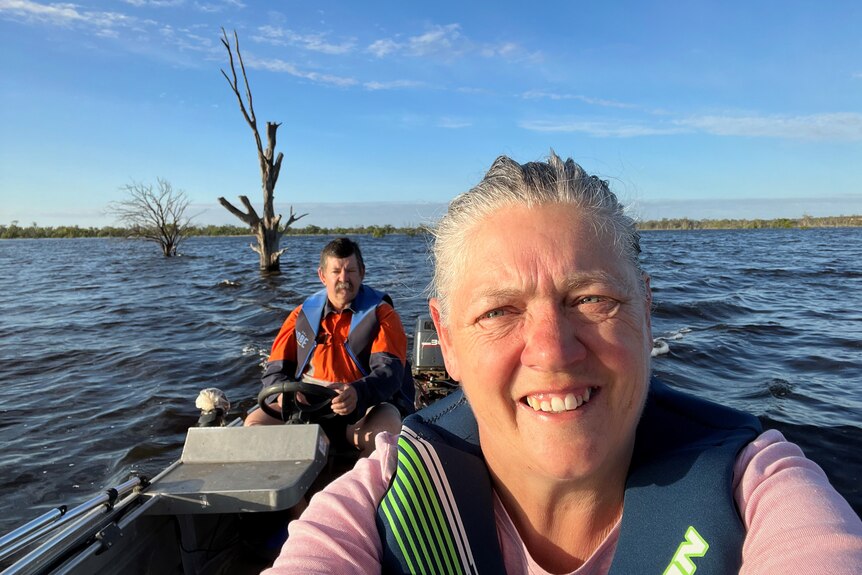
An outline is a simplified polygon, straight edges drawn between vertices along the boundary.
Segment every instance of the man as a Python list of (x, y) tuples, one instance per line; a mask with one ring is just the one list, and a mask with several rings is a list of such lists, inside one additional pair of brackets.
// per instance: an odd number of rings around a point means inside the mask
[[(332, 388), (339, 394), (330, 403), (336, 417), (321, 423), (335, 447), (354, 446), (365, 457), (374, 449), (374, 436), (383, 431), (399, 433), (402, 417), (412, 411), (412, 404), (402, 387), (409, 376), (406, 372), (407, 339), (400, 319), (387, 295), (362, 284), (366, 272), (359, 245), (348, 238), (338, 238), (327, 244), (321, 252), (318, 276), (325, 287), (307, 299), (288, 316), (274, 342), (262, 382), (266, 386), (288, 380), (300, 380)], [(246, 418), (245, 426), (282, 423), (257, 409)]]

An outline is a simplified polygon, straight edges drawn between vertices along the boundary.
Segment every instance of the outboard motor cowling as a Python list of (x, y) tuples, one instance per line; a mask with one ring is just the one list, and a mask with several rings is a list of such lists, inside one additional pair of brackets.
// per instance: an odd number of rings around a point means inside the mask
[(230, 408), (230, 403), (223, 392), (216, 388), (208, 388), (201, 390), (194, 404), (202, 411), (195, 427), (216, 427), (225, 426), (225, 416)]

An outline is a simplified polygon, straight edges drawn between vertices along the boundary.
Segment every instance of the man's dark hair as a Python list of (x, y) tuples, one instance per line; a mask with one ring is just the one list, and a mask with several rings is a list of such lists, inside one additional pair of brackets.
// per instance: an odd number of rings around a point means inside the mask
[(333, 257), (339, 259), (349, 258), (354, 253), (361, 272), (365, 269), (364, 263), (359, 244), (346, 237), (342, 237), (330, 241), (323, 249), (320, 256), (320, 268), (326, 270), (326, 258)]

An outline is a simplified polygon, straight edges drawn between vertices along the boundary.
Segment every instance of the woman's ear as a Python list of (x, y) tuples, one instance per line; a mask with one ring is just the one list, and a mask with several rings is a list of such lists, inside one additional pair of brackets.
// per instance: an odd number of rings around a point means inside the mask
[(650, 276), (644, 272), (643, 277), (645, 296), (645, 302), (646, 324), (651, 335), (651, 316), (653, 303), (650, 280)]
[(437, 333), (447, 372), (450, 378), (456, 381), (460, 381), (459, 376), (459, 368), (456, 354), (452, 345), (450, 333), (441, 318), (440, 308), (440, 304), (437, 298), (431, 298), (429, 301), (429, 310), (436, 328)]

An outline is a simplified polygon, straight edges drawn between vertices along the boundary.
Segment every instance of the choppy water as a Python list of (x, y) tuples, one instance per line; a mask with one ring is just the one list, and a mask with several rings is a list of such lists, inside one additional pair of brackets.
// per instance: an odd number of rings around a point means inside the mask
[[(262, 361), (286, 313), (318, 286), (315, 269), (324, 237), (288, 238), (281, 276), (261, 277), (248, 238), (191, 238), (182, 247), (183, 257), (165, 260), (151, 244), (108, 239), (0, 241), (0, 468), (1, 534), (53, 505), (80, 503), (99, 490), (122, 481), (134, 469), (151, 476), (179, 456), (186, 428), (197, 420), (194, 400), (200, 388), (216, 385), (226, 391), (236, 410), (249, 407), (258, 389)], [(651, 274), (655, 303), (653, 335), (668, 342), (669, 352), (654, 359), (654, 371), (672, 384), (757, 414), (767, 427), (778, 427), (822, 466), (859, 513), (862, 507), (862, 230), (855, 229), (653, 232), (643, 235), (644, 265)], [(424, 238), (391, 236), (379, 239), (359, 237), (368, 267), (367, 283), (391, 293), (409, 333), (417, 316), (427, 310), (424, 289), (431, 277)]]

